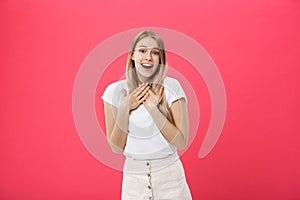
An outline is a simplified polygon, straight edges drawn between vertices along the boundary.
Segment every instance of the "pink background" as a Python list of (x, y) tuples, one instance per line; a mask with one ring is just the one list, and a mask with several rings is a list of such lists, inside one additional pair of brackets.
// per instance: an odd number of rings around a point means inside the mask
[[(199, 129), (194, 141), (181, 158), (186, 170), (186, 174), (194, 199), (218, 200), (223, 199), (249, 199), (295, 200), (300, 199), (300, 158), (299, 154), (300, 130), (299, 115), (300, 109), (299, 77), (300, 19), (300, 2), (296, 0), (257, 0), (245, 3), (238, 1), (141, 1), (124, 2), (104, 1), (77, 2), (73, 1), (25, 1), (1, 0), (0, 5), (0, 53), (1, 57), (0, 86), (1, 93), (0, 116), (0, 200), (31, 199), (73, 199), (119, 199), (121, 190), (121, 172), (110, 169), (94, 158), (85, 148), (79, 138), (74, 124), (72, 112), (72, 90), (77, 71), (85, 58), (94, 47), (112, 35), (129, 29), (150, 26), (164, 27), (179, 31), (191, 37), (203, 46), (211, 56), (217, 65), (224, 81), (227, 95), (227, 117), (221, 137), (212, 152), (202, 160), (197, 157), (209, 122), (210, 102), (205, 84), (199, 76), (188, 75), (193, 71), (191, 67), (182, 68), (186, 61), (170, 53), (168, 63), (189, 78), (200, 98), (201, 119)], [(119, 57), (107, 71), (111, 75), (103, 79), (97, 90), (96, 105), (99, 122), (103, 128), (102, 102), (99, 98), (106, 83), (119, 78), (124, 72), (123, 57)]]

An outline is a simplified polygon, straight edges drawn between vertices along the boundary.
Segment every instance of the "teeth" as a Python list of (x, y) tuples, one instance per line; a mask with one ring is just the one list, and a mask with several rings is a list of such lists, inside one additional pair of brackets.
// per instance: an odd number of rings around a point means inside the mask
[(149, 68), (153, 66), (154, 65), (150, 64), (143, 63), (142, 66), (145, 67)]

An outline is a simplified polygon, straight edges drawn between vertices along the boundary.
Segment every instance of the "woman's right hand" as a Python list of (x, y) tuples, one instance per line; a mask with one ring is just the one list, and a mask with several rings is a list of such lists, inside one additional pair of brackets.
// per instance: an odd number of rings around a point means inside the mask
[(128, 95), (125, 89), (122, 90), (123, 96), (123, 100), (126, 100), (128, 104), (129, 110), (129, 112), (136, 109), (136, 108), (146, 100), (149, 94), (147, 91), (148, 91), (150, 87), (148, 83), (144, 83), (139, 86), (133, 91)]

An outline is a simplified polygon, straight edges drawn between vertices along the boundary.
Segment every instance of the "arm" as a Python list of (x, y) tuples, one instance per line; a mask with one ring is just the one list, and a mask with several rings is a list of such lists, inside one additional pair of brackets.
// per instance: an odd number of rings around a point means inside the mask
[(120, 106), (117, 108), (110, 104), (106, 102), (104, 102), (105, 119), (106, 125), (107, 140), (113, 152), (118, 153), (122, 153), (124, 149), (126, 144), (128, 131), (129, 115), (130, 111), (136, 109), (147, 97), (147, 91), (149, 88), (148, 84), (144, 84), (135, 89), (131, 94), (127, 95), (126, 90), (122, 90), (123, 94), (121, 100)]
[(144, 103), (145, 106), (151, 115), (154, 121), (161, 132), (168, 142), (169, 142), (181, 150), (185, 148), (188, 142), (189, 125), (188, 120), (188, 111), (186, 101), (182, 98), (174, 102), (170, 108), (174, 119), (174, 125), (169, 121), (158, 108), (156, 102), (159, 102), (160, 97), (162, 93), (161, 90), (159, 95), (155, 95), (150, 89), (149, 92), (149, 96)]
[(118, 153), (122, 153), (126, 144), (127, 136), (128, 125), (129, 113), (127, 108), (128, 108), (126, 104), (120, 104), (122, 105), (118, 109), (106, 102), (104, 104), (105, 115), (106, 127), (107, 139), (110, 146), (113, 152)]

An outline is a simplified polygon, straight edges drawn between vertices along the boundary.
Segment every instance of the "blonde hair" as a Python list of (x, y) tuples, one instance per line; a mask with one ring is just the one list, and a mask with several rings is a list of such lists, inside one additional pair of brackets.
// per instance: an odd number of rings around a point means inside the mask
[[(150, 77), (149, 77), (148, 81), (150, 84), (150, 89), (156, 94), (158, 93), (161, 87), (163, 87), (163, 82), (165, 77), (166, 71), (166, 57), (164, 45), (163, 41), (160, 36), (156, 33), (152, 31), (143, 31), (136, 35), (131, 45), (129, 54), (128, 55), (126, 66), (126, 75), (128, 87), (130, 92), (137, 88), (140, 82), (138, 78), (134, 62), (132, 59), (132, 56), (134, 52), (137, 43), (142, 39), (147, 37), (151, 37), (152, 38), (157, 42), (159, 50), (159, 65), (156, 72)], [(162, 99), (159, 104), (158, 108), (167, 118), (170, 122), (174, 124), (173, 117), (169, 107), (166, 101), (164, 93), (162, 95)]]

